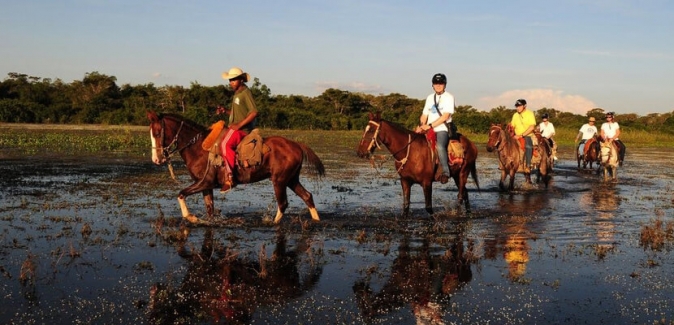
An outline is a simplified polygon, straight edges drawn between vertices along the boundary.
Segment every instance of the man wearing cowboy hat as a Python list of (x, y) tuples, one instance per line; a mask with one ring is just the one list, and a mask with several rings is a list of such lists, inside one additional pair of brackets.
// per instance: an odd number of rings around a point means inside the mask
[(588, 123), (584, 124), (580, 129), (576, 137), (574, 143), (578, 143), (579, 138), (582, 138), (578, 147), (578, 152), (582, 160), (583, 158), (585, 144), (588, 140), (595, 136), (598, 132), (597, 128), (595, 124), (596, 119), (593, 117), (589, 117)]
[(220, 147), (222, 154), (226, 161), (227, 176), (224, 184), (220, 193), (225, 193), (230, 190), (236, 185), (232, 172), (234, 167), (236, 151), (237, 146), (246, 135), (255, 128), (258, 112), (251, 91), (245, 83), (250, 80), (250, 74), (243, 72), (239, 67), (233, 67), (229, 71), (222, 74), (222, 78), (229, 81), (230, 86), (234, 92), (233, 101), (230, 110), (228, 125), (228, 132), (223, 139)]

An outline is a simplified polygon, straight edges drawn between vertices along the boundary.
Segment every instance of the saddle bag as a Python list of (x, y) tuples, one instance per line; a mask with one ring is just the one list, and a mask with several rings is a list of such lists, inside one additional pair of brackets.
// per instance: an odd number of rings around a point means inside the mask
[(253, 129), (251, 133), (244, 137), (237, 147), (237, 158), (239, 166), (246, 168), (259, 166), (262, 162), (262, 158), (264, 154), (270, 151), (269, 147), (263, 144), (263, 140), (259, 133), (259, 129)]

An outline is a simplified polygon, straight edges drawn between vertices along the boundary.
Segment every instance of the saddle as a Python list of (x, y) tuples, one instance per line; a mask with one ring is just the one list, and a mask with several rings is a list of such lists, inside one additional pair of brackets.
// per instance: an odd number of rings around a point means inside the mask
[(587, 140), (586, 140), (583, 154), (586, 158), (588, 154), (590, 149), (594, 144), (596, 141), (597, 140), (593, 137)]
[[(463, 163), (464, 155), (464, 150), (463, 146), (459, 140), (454, 139), (450, 139), (448, 149), (448, 156), (449, 160), (448, 162), (450, 166), (455, 165), (455, 164), (460, 165)], [(436, 135), (433, 129), (429, 129), (429, 130), (426, 134), (427, 142), (432, 154), (431, 157), (435, 164), (439, 164), (436, 145), (437, 141)], [(456, 137), (459, 138), (460, 134), (456, 133)]]
[[(254, 129), (240, 141), (237, 147), (236, 154), (238, 167), (247, 168), (256, 167), (260, 165), (264, 154), (268, 153), (270, 149), (264, 142), (259, 133), (259, 129)], [(205, 138), (201, 148), (209, 152), (209, 160), (213, 166), (223, 166), (224, 161), (219, 146), (229, 129), (224, 128), (224, 121), (218, 121), (211, 126), (209, 135)]]

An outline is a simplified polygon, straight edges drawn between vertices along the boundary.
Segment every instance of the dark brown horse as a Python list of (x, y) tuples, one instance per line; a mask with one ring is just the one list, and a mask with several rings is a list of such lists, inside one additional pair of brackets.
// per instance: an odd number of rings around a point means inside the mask
[(522, 172), (524, 173), (527, 184), (531, 184), (531, 169), (538, 169), (538, 179), (542, 179), (547, 188), (550, 178), (549, 173), (551, 169), (551, 161), (546, 141), (539, 141), (538, 146), (534, 146), (535, 153), (532, 158), (532, 166), (525, 166), (524, 161), (525, 152), (520, 146), (518, 140), (513, 137), (507, 129), (507, 126), (503, 127), (497, 124), (492, 124), (489, 130), (488, 136), (488, 140), (486, 148), (488, 152), (498, 151), (499, 167), (501, 171), (501, 176), (499, 184), (499, 189), (505, 192), (505, 177), (509, 176), (509, 184), (507, 188), (508, 192), (514, 190), (514, 177), (517, 172)]
[(595, 133), (595, 136), (585, 141), (584, 152), (579, 152), (579, 147), (576, 148), (578, 167), (579, 171), (581, 168), (581, 162), (583, 169), (587, 168), (588, 164), (590, 169), (593, 169), (593, 164), (596, 163), (598, 167), (601, 161), (600, 156), (600, 136)]
[[(186, 196), (201, 192), (204, 198), (208, 219), (212, 219), (214, 214), (213, 197), (213, 189), (218, 188), (223, 184), (225, 177), (225, 170), (223, 166), (214, 166), (209, 160), (209, 152), (202, 148), (202, 143), (210, 131), (205, 127), (176, 114), (157, 114), (153, 112), (148, 112), (152, 144), (152, 161), (158, 165), (167, 162), (173, 153), (178, 152), (185, 163), (190, 175), (195, 183), (180, 191), (178, 199), (181, 208), (182, 216), (191, 222), (201, 222), (198, 218), (189, 212), (185, 200)], [(271, 150), (264, 155), (260, 166), (253, 168), (243, 168), (237, 165), (234, 174), (238, 183), (252, 183), (271, 178), (278, 207), (274, 222), (279, 223), (288, 205), (287, 194), (288, 187), (301, 198), (308, 207), (313, 220), (319, 221), (319, 217), (314, 203), (312, 194), (305, 189), (300, 182), (300, 174), (304, 161), (310, 163), (311, 169), (317, 176), (323, 176), (325, 171), (323, 164), (317, 155), (306, 145), (278, 136), (265, 137), (263, 143)]]
[[(432, 215), (432, 183), (436, 181), (435, 177), (439, 164), (435, 164), (431, 149), (425, 135), (416, 133), (394, 123), (381, 119), (379, 115), (370, 114), (370, 119), (357, 149), (357, 154), (363, 158), (369, 157), (380, 143), (387, 147), (395, 160), (395, 167), (400, 177), (403, 194), (403, 216), (409, 216), (410, 200), (410, 189), (413, 184), (418, 184), (422, 186), (425, 199), (425, 210)], [(479, 184), (476, 169), (477, 149), (473, 143), (463, 135), (459, 135), (461, 143), (464, 149), (464, 158), (463, 163), (450, 165), (450, 175), (454, 180), (458, 190), (458, 204), (465, 203), (466, 210), (470, 209), (469, 200), (466, 185), (470, 173), (479, 191)]]

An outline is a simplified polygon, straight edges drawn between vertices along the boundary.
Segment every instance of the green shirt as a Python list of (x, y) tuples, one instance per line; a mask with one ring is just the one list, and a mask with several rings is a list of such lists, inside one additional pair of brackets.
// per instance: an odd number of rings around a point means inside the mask
[[(238, 91), (234, 94), (230, 117), (229, 118), (229, 124), (238, 123), (243, 120), (252, 112), (257, 112), (256, 106), (253, 98), (251, 90), (247, 87), (242, 87), (242, 89)], [(256, 120), (255, 120), (241, 127), (240, 129), (248, 133), (255, 128), (256, 124)]]

